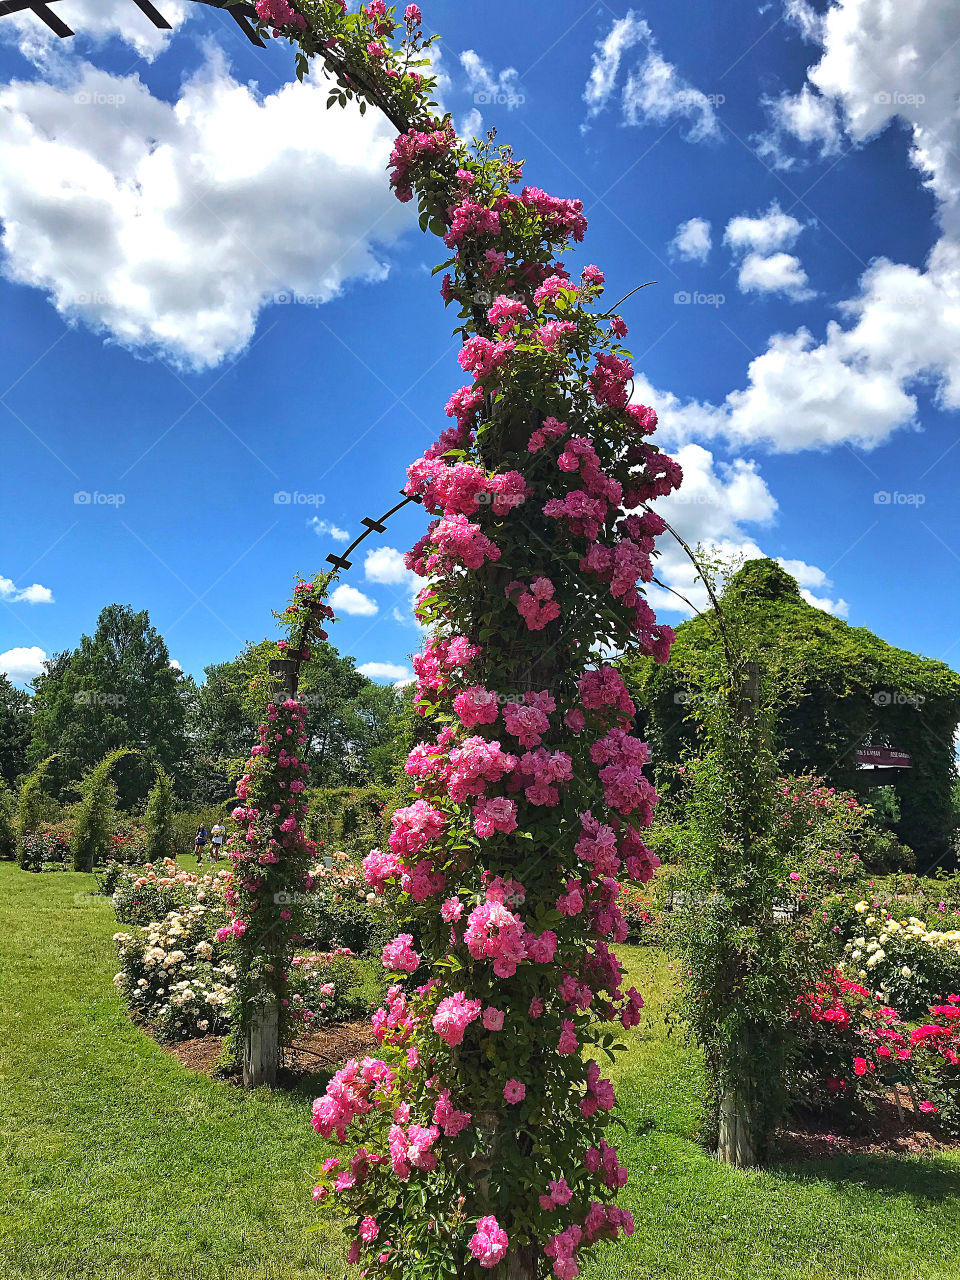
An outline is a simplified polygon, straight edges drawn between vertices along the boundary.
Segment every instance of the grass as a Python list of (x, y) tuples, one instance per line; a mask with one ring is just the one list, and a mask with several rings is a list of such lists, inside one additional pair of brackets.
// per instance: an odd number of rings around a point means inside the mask
[[(312, 1171), (325, 1152), (308, 1124), (310, 1088), (295, 1094), (247, 1093), (188, 1071), (129, 1023), (112, 988), (114, 923), (108, 902), (90, 897), (92, 877), (64, 873), (31, 875), (0, 862), (0, 1280), (81, 1277), (102, 1280), (168, 1280), (201, 1271), (205, 1280), (339, 1280), (345, 1271), (338, 1233), (317, 1224), (309, 1196)], [(631, 976), (648, 1000), (647, 1017), (617, 1065), (619, 1108), (628, 1130), (616, 1139), (632, 1176), (621, 1201), (635, 1216), (638, 1231), (630, 1241), (597, 1250), (583, 1269), (584, 1280), (725, 1279), (746, 1275), (789, 1280), (960, 1280), (960, 1153), (920, 1158), (845, 1157), (743, 1175), (719, 1165), (693, 1141), (700, 1084), (698, 1057), (664, 1026), (663, 999), (669, 978), (664, 960), (651, 950), (624, 948)]]

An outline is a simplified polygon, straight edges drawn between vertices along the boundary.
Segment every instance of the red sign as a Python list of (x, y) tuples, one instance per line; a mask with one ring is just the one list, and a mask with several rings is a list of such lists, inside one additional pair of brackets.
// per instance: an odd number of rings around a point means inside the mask
[(866, 747), (858, 750), (856, 754), (857, 765), (870, 765), (888, 768), (910, 768), (913, 763), (908, 753), (885, 747)]

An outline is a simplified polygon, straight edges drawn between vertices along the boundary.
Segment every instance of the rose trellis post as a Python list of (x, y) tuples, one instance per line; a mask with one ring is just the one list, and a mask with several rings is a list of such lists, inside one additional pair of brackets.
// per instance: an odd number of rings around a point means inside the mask
[(232, 814), (234, 826), (226, 848), (233, 868), (224, 894), (230, 922), (217, 933), (219, 941), (232, 941), (238, 976), (233, 997), (232, 1036), (238, 1058), (242, 1058), (244, 1086), (275, 1085), (283, 1045), (289, 1032), (286, 1001), (289, 967), (299, 936), (304, 897), (311, 887), (309, 872), (312, 848), (304, 833), (308, 766), (302, 757), (307, 739), (307, 707), (295, 697), (300, 666), (309, 660), (311, 645), (328, 638), (323, 625), (334, 616), (324, 598), (333, 574), (321, 574), (296, 584), (291, 603), (278, 618), (290, 637), (278, 642), (281, 688), (272, 697), (237, 788), (238, 803)]
[(522, 185), (522, 164), (492, 139), (466, 147), (432, 101), (428, 48), (416, 4), (399, 16), (376, 0), (349, 14), (338, 0), (307, 0), (297, 12), (283, 0), (258, 0), (262, 23), (296, 44), (299, 76), (318, 58), (331, 79), (330, 103), (378, 107), (398, 129), (390, 182), (401, 201), (419, 200), (421, 226), (441, 237), (447, 250), (441, 294), (460, 318), (461, 367), (470, 378), (445, 406), (450, 425), (409, 469), (408, 488), (436, 518), (406, 560), (428, 582), (417, 604), (431, 637), (416, 660), (419, 707), (432, 726), (433, 740), (414, 748), (406, 764), (419, 798), (393, 815), (389, 847), (369, 854), (364, 872), (375, 890), (392, 895), (404, 926), (382, 956), (396, 980), (375, 1020), (379, 1055), (346, 1064), (314, 1106), (314, 1126), (348, 1148), (324, 1163), (314, 1197), (332, 1203), (348, 1223), (351, 1259), (373, 1274), (407, 1280), (495, 1273), (508, 1277), (575, 1276), (586, 1247), (634, 1228), (629, 1214), (612, 1203), (628, 1174), (603, 1134), (615, 1093), (599, 1062), (615, 1056), (615, 1022), (636, 1025), (643, 999), (622, 987), (622, 970), (607, 943), (625, 938), (617, 876), (648, 880), (657, 862), (642, 840), (656, 797), (643, 772), (648, 748), (628, 731), (634, 709), (618, 672), (600, 656), (633, 645), (665, 661), (673, 633), (657, 623), (639, 585), (652, 579), (654, 540), (664, 524), (642, 504), (677, 487), (680, 469), (649, 441), (657, 415), (631, 402), (632, 374), (623, 319), (603, 303), (604, 275), (590, 264), (572, 276), (562, 261), (587, 228), (581, 203)]

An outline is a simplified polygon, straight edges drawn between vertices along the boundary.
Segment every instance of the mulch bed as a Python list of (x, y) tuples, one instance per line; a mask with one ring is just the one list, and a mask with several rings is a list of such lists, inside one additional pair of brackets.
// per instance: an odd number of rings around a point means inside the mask
[(870, 1122), (869, 1132), (861, 1133), (844, 1130), (842, 1115), (795, 1118), (785, 1127), (778, 1131), (776, 1145), (778, 1153), (790, 1162), (819, 1159), (836, 1155), (923, 1155), (956, 1148), (958, 1142), (939, 1132), (935, 1117), (916, 1111), (907, 1089), (901, 1088), (899, 1092), (901, 1111), (891, 1098), (880, 1105)]
[[(350, 1058), (367, 1054), (378, 1045), (369, 1021), (359, 1021), (331, 1026), (297, 1038), (291, 1047), (285, 1050), (280, 1084), (292, 1088), (311, 1075), (330, 1072)], [(222, 1037), (206, 1036), (169, 1045), (163, 1047), (189, 1069), (207, 1074), (213, 1073), (222, 1054), (224, 1041)], [(239, 1073), (224, 1076), (229, 1081), (239, 1084)]]

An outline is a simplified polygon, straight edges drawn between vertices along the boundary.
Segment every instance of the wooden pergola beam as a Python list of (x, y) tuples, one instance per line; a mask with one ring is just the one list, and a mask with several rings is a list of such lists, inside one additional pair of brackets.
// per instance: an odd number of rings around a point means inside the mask
[[(59, 0), (0, 0), (0, 18), (28, 10), (34, 12), (59, 38), (68, 38), (76, 33), (49, 7)], [(261, 48), (266, 47), (257, 34), (254, 24), (257, 18), (255, 7), (250, 3), (228, 4), (223, 0), (195, 0), (200, 3), (228, 12), (250, 43)], [(171, 24), (167, 21), (150, 0), (133, 0), (134, 4), (146, 15), (157, 29), (172, 30)]]

